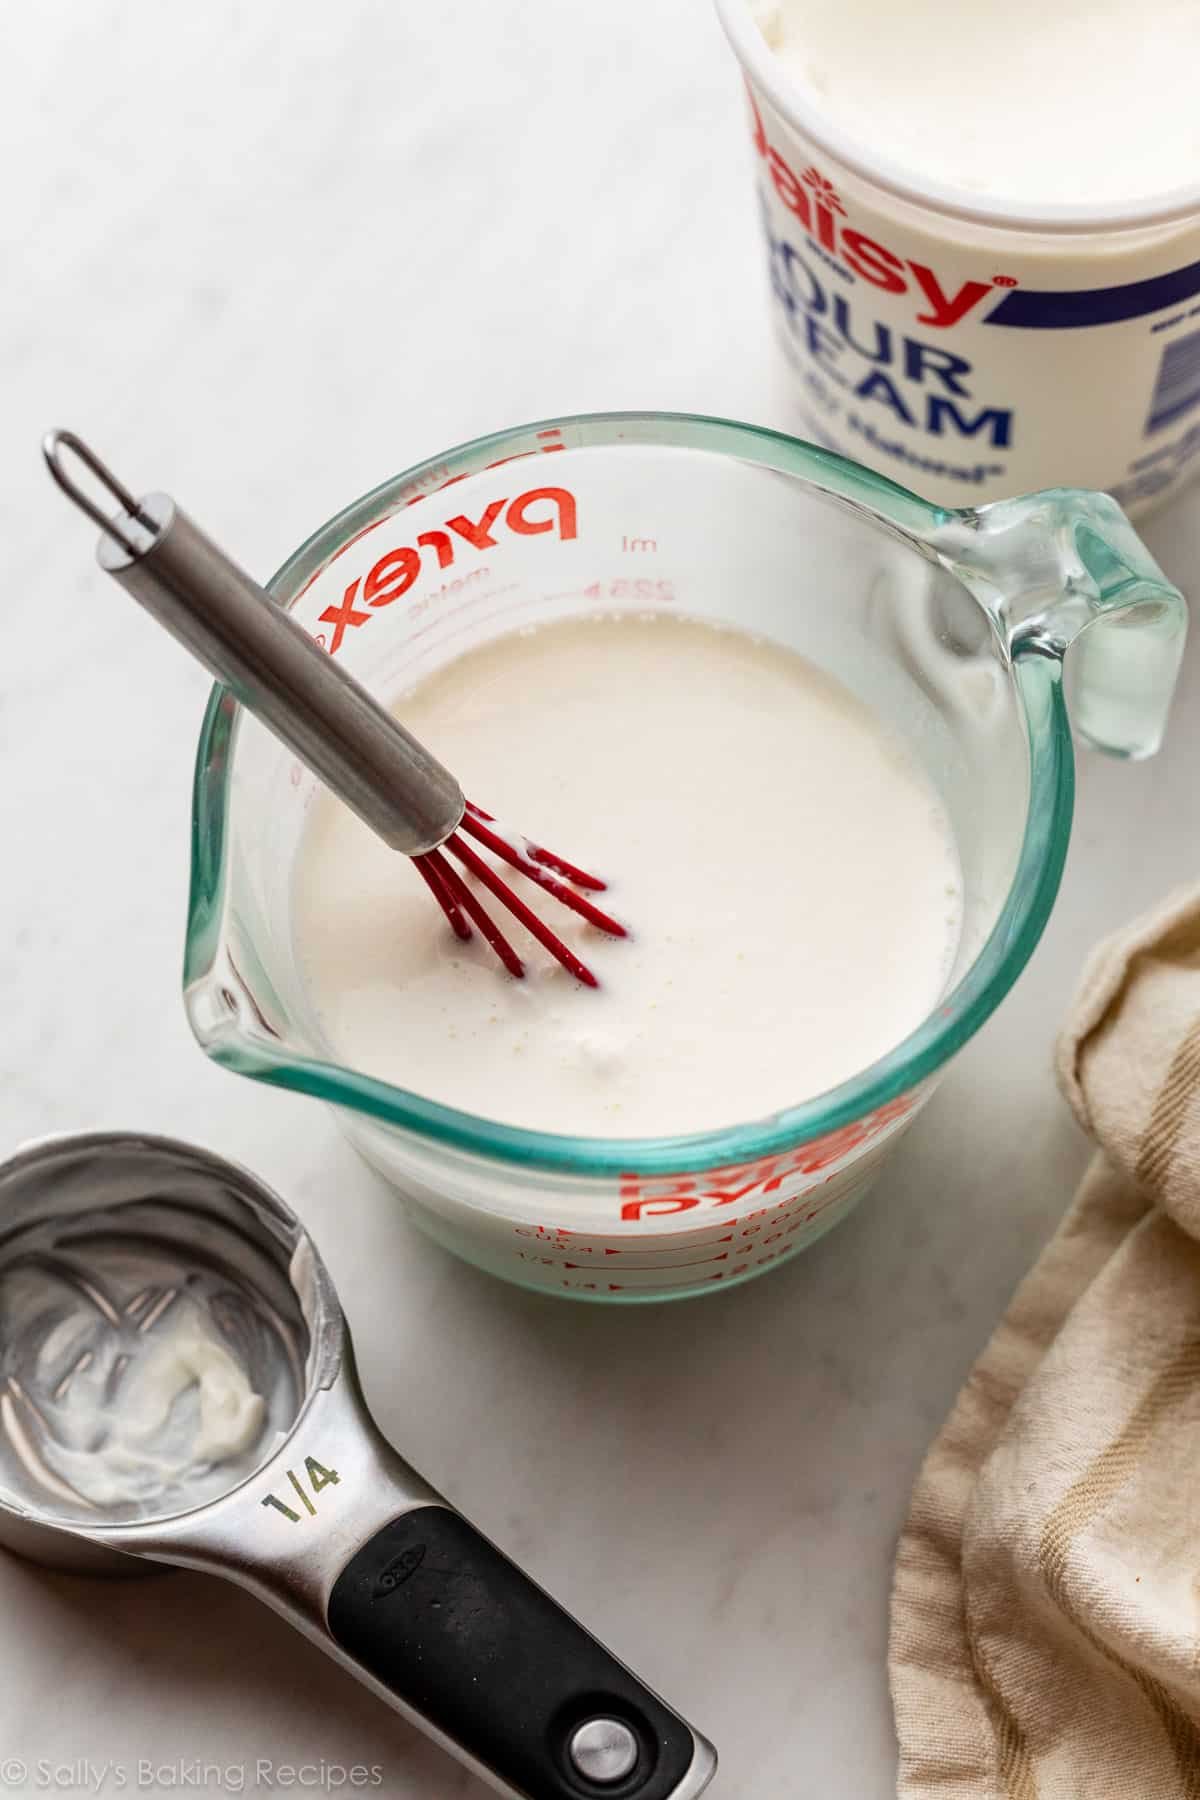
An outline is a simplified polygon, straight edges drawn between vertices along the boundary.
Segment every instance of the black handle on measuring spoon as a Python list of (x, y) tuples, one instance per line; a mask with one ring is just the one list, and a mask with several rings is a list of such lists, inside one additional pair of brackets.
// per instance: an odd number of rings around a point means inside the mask
[(524, 1800), (693, 1800), (707, 1785), (716, 1766), (715, 1752), (698, 1735), (465, 1519), (445, 1506), (433, 1504), (405, 1512), (373, 1535), (346, 1564), (333, 1585), (327, 1608), (327, 1624), (335, 1643), (402, 1702)]

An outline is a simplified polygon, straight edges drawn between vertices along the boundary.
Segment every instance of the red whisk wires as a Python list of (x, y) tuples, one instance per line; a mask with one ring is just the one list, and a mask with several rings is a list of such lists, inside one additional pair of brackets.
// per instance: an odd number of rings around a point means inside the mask
[(541, 846), (503, 835), (492, 816), (468, 802), (459, 827), (437, 848), (412, 860), (460, 940), (472, 937), (472, 922), (507, 970), (518, 979), (526, 972), (519, 955), (447, 856), (447, 852), (486, 888), (564, 968), (587, 986), (598, 987), (597, 978), (582, 960), (533, 912), (500, 875), (462, 836), (464, 832), (571, 910), (608, 935), (624, 938), (627, 929), (586, 897), (587, 892), (604, 892), (606, 883)]

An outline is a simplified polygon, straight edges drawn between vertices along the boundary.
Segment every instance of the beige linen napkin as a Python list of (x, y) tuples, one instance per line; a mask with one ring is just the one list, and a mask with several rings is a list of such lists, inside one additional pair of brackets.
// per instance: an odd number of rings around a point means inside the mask
[(892, 1601), (890, 1672), (899, 1742), (901, 1800), (1200, 1800), (1200, 890), (1173, 899), (1100, 947), (1088, 965), (1059, 1049), (1059, 1079), (1077, 1114), (1101, 1146), (1061, 1229), (1021, 1288), (974, 1370), (920, 1475), (898, 1552)]

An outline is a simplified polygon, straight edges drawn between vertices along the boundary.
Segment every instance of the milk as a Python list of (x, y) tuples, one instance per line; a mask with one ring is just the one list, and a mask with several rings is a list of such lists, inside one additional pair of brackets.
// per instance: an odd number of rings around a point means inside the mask
[(933, 786), (870, 712), (843, 687), (796, 655), (738, 632), (675, 617), (564, 620), (469, 651), (399, 699), (396, 714), (459, 777), (466, 793), (500, 818), (608, 879), (603, 905), (630, 928), (627, 939), (606, 938), (515, 877), (517, 886), (597, 973), (599, 990), (583, 988), (508, 921), (529, 973), (521, 982), (505, 974), (480, 940), (461, 945), (413, 869), (324, 791), (314, 799), (293, 878), (296, 960), (324, 1050), (341, 1062), (439, 1102), (504, 1123), (565, 1134), (632, 1137), (699, 1131), (752, 1119), (825, 1091), (893, 1048), (936, 1004), (951, 971), (961, 918), (961, 877), (949, 822)]

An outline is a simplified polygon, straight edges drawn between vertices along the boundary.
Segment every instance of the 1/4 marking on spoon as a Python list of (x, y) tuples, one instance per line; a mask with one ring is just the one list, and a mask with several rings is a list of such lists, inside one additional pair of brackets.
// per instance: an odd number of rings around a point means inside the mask
[[(340, 1477), (336, 1469), (328, 1468), (311, 1456), (305, 1458), (305, 1470), (312, 1495), (319, 1494), (325, 1487), (339, 1484)], [(297, 1497), (310, 1516), (315, 1516), (316, 1508), (312, 1499), (295, 1471), (290, 1468), (285, 1472)], [(261, 1505), (276, 1510), (291, 1522), (301, 1522), (303, 1516), (272, 1493), (262, 1498)]]

